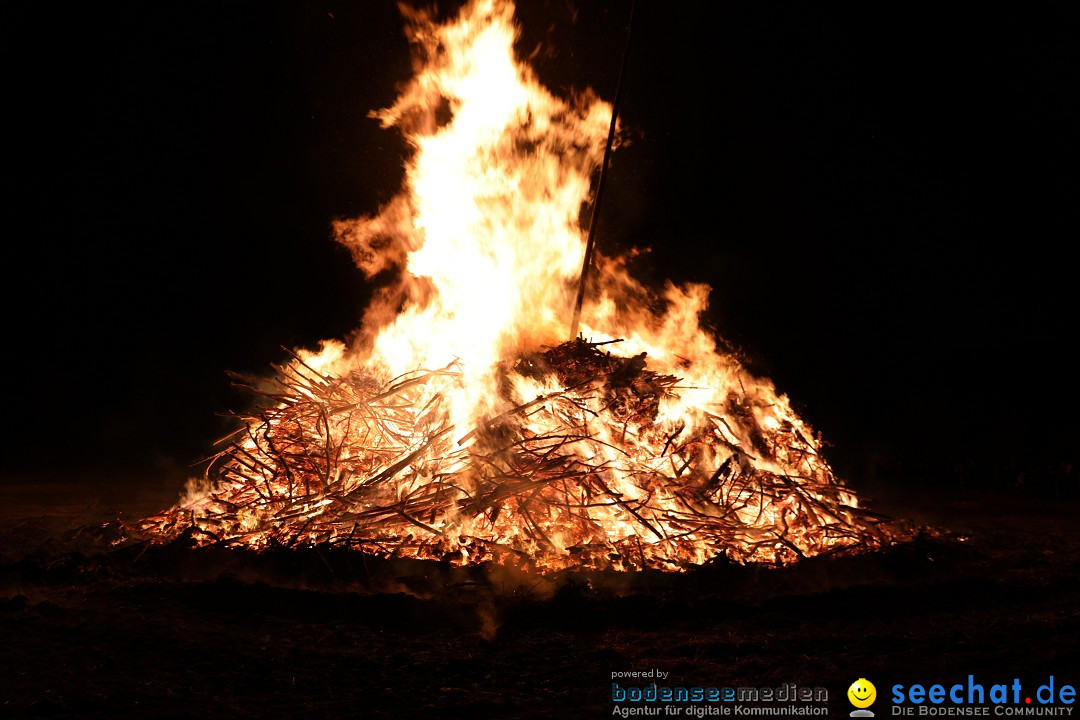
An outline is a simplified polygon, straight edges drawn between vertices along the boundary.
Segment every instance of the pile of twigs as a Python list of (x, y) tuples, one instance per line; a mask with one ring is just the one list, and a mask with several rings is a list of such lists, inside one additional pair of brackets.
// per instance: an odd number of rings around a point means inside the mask
[[(869, 548), (892, 542), (892, 529), (876, 515), (851, 506), (854, 496), (837, 481), (813, 442), (794, 427), (760, 428), (741, 393), (732, 392), (721, 407), (698, 411), (692, 422), (659, 420), (662, 405), (676, 398), (678, 378), (649, 372), (643, 356), (624, 358), (604, 352), (597, 344), (575, 340), (500, 368), (504, 409), (472, 428), (453, 428), (448, 400), (462, 383), (461, 369), (454, 364), (438, 370), (411, 372), (382, 384), (360, 371), (341, 377), (319, 374), (297, 358), (272, 380), (252, 385), (268, 399), (208, 462), (208, 488), (142, 523), (142, 529), (158, 540), (185, 539), (196, 544), (225, 543), (258, 547), (329, 543), (381, 554), (469, 562), (491, 560), (541, 570), (570, 568), (681, 568), (722, 556), (737, 562), (783, 563), (802, 557), (851, 548)], [(546, 389), (523, 403), (512, 401), (514, 378), (524, 378)]]

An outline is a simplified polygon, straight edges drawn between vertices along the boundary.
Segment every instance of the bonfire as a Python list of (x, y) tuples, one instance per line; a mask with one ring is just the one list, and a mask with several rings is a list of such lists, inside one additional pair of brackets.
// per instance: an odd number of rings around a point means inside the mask
[(415, 74), (393, 106), (373, 114), (386, 126), (404, 134), (412, 148), (401, 192), (374, 215), (335, 223), (336, 238), (351, 250), (359, 269), (382, 283), (361, 327), (348, 342), (328, 341), (316, 352), (297, 350), (271, 379), (238, 378), (264, 399), (208, 462), (206, 473), (174, 507), (140, 523), (152, 540), (253, 547), (334, 545), (377, 554), (466, 563), (497, 562), (544, 572), (578, 568), (681, 570), (719, 558), (736, 562), (779, 564), (826, 553), (861, 551), (897, 541), (896, 528), (864, 508), (822, 457), (822, 442), (767, 379), (755, 377), (700, 324), (709, 288), (671, 285), (654, 294), (632, 277), (627, 258), (597, 256), (591, 261), (587, 297), (573, 338), (567, 336), (587, 242), (579, 222), (604, 152), (614, 109), (589, 91), (567, 100), (552, 96), (514, 53), (513, 6), (505, 0), (475, 0), (445, 25), (420, 12), (407, 12), (408, 36), (415, 49)]

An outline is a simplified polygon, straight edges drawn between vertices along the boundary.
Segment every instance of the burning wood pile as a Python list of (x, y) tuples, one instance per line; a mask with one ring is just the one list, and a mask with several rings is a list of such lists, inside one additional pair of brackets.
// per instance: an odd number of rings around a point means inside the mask
[[(664, 405), (678, 389), (678, 378), (649, 371), (643, 357), (619, 358), (581, 339), (523, 357), (499, 371), (509, 409), (463, 433), (451, 425), (444, 401), (464, 377), (454, 364), (435, 371), (414, 371), (383, 384), (358, 371), (346, 377), (319, 374), (298, 358), (262, 391), (273, 403), (246, 420), (242, 435), (212, 461), (213, 488), (167, 512), (147, 519), (144, 528), (169, 539), (184, 534), (197, 543), (226, 542), (258, 547), (318, 544), (344, 545), (382, 554), (471, 562), (491, 560), (531, 568), (681, 568), (722, 555), (735, 561), (780, 563), (841, 548), (885, 544), (889, 536), (874, 515), (855, 507), (853, 495), (839, 484), (796, 419), (769, 428), (754, 421), (754, 398), (731, 392), (720, 415), (702, 411), (694, 418), (662, 419)], [(520, 403), (511, 387), (521, 378), (537, 379), (552, 390)], [(765, 464), (789, 469), (783, 473), (761, 469)]]
[(752, 376), (699, 325), (708, 288), (670, 285), (658, 298), (632, 278), (626, 259), (597, 257), (576, 340), (563, 342), (586, 244), (578, 221), (603, 151), (613, 108), (586, 91), (570, 103), (552, 96), (514, 55), (513, 7), (506, 0), (475, 0), (447, 25), (411, 12), (408, 34), (416, 50), (416, 75), (395, 104), (374, 116), (403, 132), (415, 150), (406, 167), (403, 191), (373, 216), (337, 223), (337, 235), (364, 272), (384, 283), (351, 344), (328, 341), (318, 353), (299, 351), (271, 380), (247, 382), (266, 399), (210, 462), (205, 480), (174, 507), (141, 523), (152, 539), (267, 547), (329, 543), (389, 556), (504, 563), (544, 571), (572, 568), (681, 569), (716, 558), (778, 564), (825, 553), (879, 547), (898, 538), (895, 528), (862, 508), (821, 457), (821, 442), (768, 381)]

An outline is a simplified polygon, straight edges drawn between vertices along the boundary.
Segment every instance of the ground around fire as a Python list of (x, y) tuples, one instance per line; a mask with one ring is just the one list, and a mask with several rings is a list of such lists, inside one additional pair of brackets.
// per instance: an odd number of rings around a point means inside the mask
[(257, 555), (206, 548), (122, 546), (108, 550), (108, 534), (78, 529), (153, 512), (173, 501), (176, 492), (129, 482), (37, 481), (5, 484), (0, 513), (0, 709), (3, 716), (154, 717), (588, 718), (612, 716), (611, 673), (659, 668), (672, 686), (776, 686), (786, 683), (829, 688), (831, 716), (846, 716), (850, 709), (842, 692), (857, 677), (874, 680), (882, 698), (893, 683), (949, 683), (973, 674), (986, 683), (1076, 678), (1080, 667), (1080, 540), (1076, 501), (1015, 489), (986, 490), (926, 483), (879, 489), (874, 509), (940, 529), (906, 546), (859, 557), (813, 559), (782, 571), (717, 565), (680, 575), (658, 573), (569, 575), (550, 581), (489, 569), (458, 569), (432, 562), (385, 561), (340, 551), (291, 549)]

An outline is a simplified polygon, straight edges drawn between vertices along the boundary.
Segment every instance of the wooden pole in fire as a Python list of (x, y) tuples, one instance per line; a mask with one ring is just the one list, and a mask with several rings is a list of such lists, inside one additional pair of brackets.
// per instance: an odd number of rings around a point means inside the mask
[(631, 41), (636, 0), (632, 0), (630, 10), (626, 38), (615, 95), (612, 104), (612, 112), (606, 144), (597, 185), (596, 195), (593, 205), (582, 268), (575, 302), (571, 327), (570, 340), (575, 339), (578, 335), (580, 318), (588, 275), (595, 251), (595, 240), (601, 199), (605, 185), (606, 174), (612, 150), (623, 83)]

